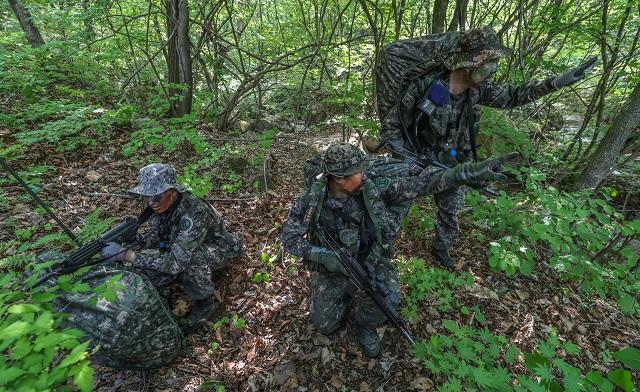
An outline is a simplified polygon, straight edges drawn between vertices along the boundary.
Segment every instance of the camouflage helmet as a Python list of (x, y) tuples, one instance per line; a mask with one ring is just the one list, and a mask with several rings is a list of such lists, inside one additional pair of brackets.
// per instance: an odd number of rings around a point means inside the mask
[(325, 173), (338, 177), (344, 177), (367, 170), (371, 165), (371, 161), (368, 159), (366, 154), (351, 144), (342, 142), (331, 145), (327, 150), (322, 158), (322, 164)]
[(168, 164), (154, 163), (141, 168), (138, 174), (138, 186), (135, 187), (129, 190), (128, 193), (141, 196), (154, 196), (159, 195), (170, 189), (175, 189), (180, 193), (187, 191), (187, 187), (184, 185), (178, 184), (176, 180), (176, 171), (174, 167)]
[(444, 60), (444, 64), (449, 70), (453, 70), (461, 68), (477, 67), (491, 60), (497, 60), (511, 54), (512, 50), (501, 44), (497, 34), (491, 27), (485, 27), (468, 30), (461, 33), (456, 47), (452, 54)]

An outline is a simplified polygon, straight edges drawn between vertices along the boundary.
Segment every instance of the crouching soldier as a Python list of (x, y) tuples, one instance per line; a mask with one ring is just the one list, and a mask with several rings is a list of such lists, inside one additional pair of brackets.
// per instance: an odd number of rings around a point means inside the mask
[(393, 238), (398, 225), (388, 210), (398, 204), (405, 203), (423, 195), (436, 193), (457, 186), (474, 182), (501, 180), (507, 177), (500, 173), (503, 160), (487, 160), (477, 163), (464, 163), (451, 170), (424, 172), (419, 176), (392, 178), (380, 176), (371, 165), (375, 162), (354, 146), (345, 143), (331, 145), (322, 158), (321, 172), (312, 179), (301, 196), (294, 202), (282, 232), (283, 245), (289, 253), (305, 258), (317, 271), (311, 283), (310, 318), (320, 333), (329, 334), (338, 329), (351, 304), (355, 306), (354, 322), (357, 335), (366, 356), (376, 357), (380, 350), (380, 341), (376, 328), (385, 322), (385, 316), (372, 300), (363, 293), (356, 291), (334, 248), (328, 244), (327, 238), (332, 238), (331, 243), (336, 243), (358, 260), (370, 277), (371, 284), (396, 307), (400, 302), (400, 287), (398, 271), (391, 262)]
[(139, 170), (139, 184), (128, 192), (142, 199), (155, 213), (149, 221), (150, 231), (140, 251), (126, 250), (119, 244), (112, 242), (107, 244), (101, 251), (102, 257), (114, 261), (119, 261), (143, 271), (157, 288), (162, 288), (177, 281), (181, 283), (185, 292), (193, 301), (193, 307), (187, 319), (189, 329), (197, 326), (212, 316), (215, 310), (215, 305), (212, 297), (214, 286), (211, 277), (212, 272), (228, 266), (242, 253), (242, 240), (235, 234), (228, 231), (219, 212), (206, 201), (196, 197), (187, 191), (187, 187), (176, 182), (176, 171), (170, 164), (151, 164)]

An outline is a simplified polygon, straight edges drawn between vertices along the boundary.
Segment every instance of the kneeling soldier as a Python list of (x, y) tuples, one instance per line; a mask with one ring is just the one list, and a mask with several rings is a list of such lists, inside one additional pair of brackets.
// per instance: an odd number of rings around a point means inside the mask
[(372, 357), (379, 355), (380, 343), (376, 328), (385, 322), (385, 316), (370, 298), (355, 289), (334, 248), (327, 243), (327, 238), (331, 237), (345, 250), (357, 259), (369, 276), (372, 284), (388, 301), (397, 307), (401, 300), (398, 270), (391, 262), (393, 238), (398, 224), (389, 213), (389, 208), (427, 194), (431, 194), (468, 183), (506, 179), (500, 172), (503, 160), (499, 159), (459, 165), (448, 171), (425, 171), (419, 176), (396, 178), (388, 178), (378, 175), (371, 167), (372, 161), (361, 151), (348, 143), (339, 143), (329, 147), (322, 159), (322, 174), (314, 177), (311, 184), (293, 204), (290, 214), (283, 228), (282, 237), (283, 244), (288, 252), (304, 258), (318, 269), (311, 283), (310, 318), (320, 333), (329, 334), (338, 329), (351, 303), (355, 306), (355, 323), (357, 334), (365, 355)]
[(242, 251), (242, 240), (235, 234), (228, 231), (220, 213), (206, 201), (196, 197), (187, 191), (187, 187), (176, 182), (176, 171), (170, 164), (151, 164), (139, 170), (139, 184), (128, 192), (141, 198), (155, 213), (149, 221), (150, 232), (141, 251), (126, 250), (119, 244), (109, 243), (102, 249), (101, 256), (114, 261), (119, 261), (143, 271), (158, 288), (162, 287), (178, 281), (182, 284), (185, 292), (195, 302), (187, 319), (189, 327), (195, 327), (213, 315), (215, 307), (212, 297), (214, 285), (211, 279), (211, 272), (228, 266)]

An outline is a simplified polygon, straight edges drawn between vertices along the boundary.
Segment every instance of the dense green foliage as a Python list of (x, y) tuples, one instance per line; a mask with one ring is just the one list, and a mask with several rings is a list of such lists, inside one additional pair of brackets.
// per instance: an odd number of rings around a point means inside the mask
[[(94, 371), (90, 366), (88, 344), (83, 338), (83, 332), (64, 325), (65, 314), (52, 309), (51, 303), (59, 292), (74, 293), (87, 292), (91, 290), (86, 283), (79, 282), (74, 278), (85, 273), (89, 267), (82, 268), (71, 274), (58, 276), (57, 284), (49, 284), (33, 287), (37, 278), (60, 260), (40, 260), (36, 263), (32, 254), (57, 244), (68, 247), (70, 240), (59, 233), (43, 236), (35, 241), (29, 241), (34, 228), (26, 230), (18, 230), (17, 235), (21, 237), (19, 241), (21, 249), (19, 255), (0, 260), (0, 337), (0, 349), (7, 354), (0, 357), (0, 390), (15, 391), (37, 391), (57, 389), (67, 384), (71, 379), (80, 391), (91, 391)], [(114, 220), (100, 218), (100, 210), (96, 211), (87, 217), (86, 224), (78, 237), (85, 240), (105, 230)], [(118, 283), (114, 280), (94, 289), (94, 301), (103, 298), (113, 302), (116, 298), (115, 291), (119, 289)], [(16, 268), (25, 269), (27, 277), (15, 271)], [(18, 241), (14, 242), (3, 246), (16, 246)]]
[[(168, 153), (183, 163), (180, 179), (199, 197), (220, 189), (225, 194), (260, 191), (268, 181), (243, 175), (241, 167), (264, 171), (274, 138), (286, 127), (298, 138), (303, 130), (332, 129), (346, 135), (378, 135), (372, 74), (383, 44), (432, 32), (436, 23), (433, 2), (390, 0), (228, 1), (189, 2), (189, 36), (193, 73), (193, 110), (178, 118), (171, 108), (190, 87), (173, 81), (168, 60), (172, 31), (167, 24), (165, 2), (132, 0), (67, 2), (24, 0), (34, 23), (40, 29), (45, 44), (32, 48), (7, 2), (0, 3), (0, 156), (10, 159), (36, 192), (42, 192), (44, 176), (53, 176), (49, 156), (64, 157), (65, 162), (98, 156), (106, 151), (135, 165), (157, 161)], [(556, 0), (467, 1), (466, 27), (493, 25), (506, 45), (518, 50), (500, 64), (497, 81), (515, 83), (552, 76), (594, 54), (601, 59), (586, 81), (528, 106), (506, 112), (484, 108), (480, 132), (482, 157), (520, 151), (527, 159), (528, 168), (517, 171), (518, 189), (488, 200), (476, 192), (467, 197), (480, 246), (487, 249), (487, 262), (494, 271), (521, 278), (551, 272), (580, 289), (588, 302), (596, 296), (615, 300), (622, 313), (638, 317), (640, 290), (638, 244), (640, 221), (626, 210), (621, 195), (638, 204), (638, 142), (637, 131), (616, 160), (620, 180), (594, 193), (569, 191), (571, 184), (611, 125), (612, 120), (638, 80), (640, 16), (637, 0), (575, 1)], [(61, 327), (63, 318), (48, 307), (55, 290), (85, 290), (66, 276), (46, 292), (25, 290), (23, 271), (36, 252), (71, 249), (67, 238), (49, 221), (37, 227), (12, 217), (15, 203), (31, 203), (24, 191), (15, 191), (17, 183), (3, 175), (0, 179), (0, 213), (4, 215), (0, 247), (0, 390), (54, 389), (71, 379), (80, 390), (91, 389), (92, 373), (79, 332)], [(524, 353), (527, 375), (512, 373), (517, 351), (502, 335), (448, 321), (441, 333), (420, 344), (415, 354), (425, 361), (425, 368), (445, 382), (441, 390), (512, 390), (511, 379), (518, 379), (518, 390), (576, 390), (612, 390), (614, 384), (626, 391), (632, 390), (629, 370), (620, 369), (580, 372), (557, 353), (578, 355), (573, 346), (551, 334), (534, 353)], [(424, 259), (411, 258), (402, 264), (402, 278), (408, 293), (404, 315), (415, 318), (427, 301), (452, 318), (473, 313), (475, 322), (483, 324), (482, 308), (462, 305), (455, 294), (473, 284), (473, 276), (431, 268)], [(413, 238), (423, 242), (431, 233), (435, 209), (413, 205), (409, 218)], [(239, 137), (243, 121), (250, 122), (268, 117), (274, 126), (252, 132), (251, 143), (212, 145), (211, 136)], [(97, 212), (88, 216), (80, 238), (85, 241), (104, 231), (114, 222)], [(275, 251), (261, 254), (262, 266), (251, 278), (261, 287), (270, 283)], [(628, 367), (638, 369), (629, 350), (611, 355)], [(455, 2), (449, 2), (444, 22), (456, 30)], [(202, 388), (225, 390), (217, 380), (209, 380)], [(226, 318), (221, 325), (236, 325), (240, 319)], [(96, 294), (112, 298), (112, 287)], [(240, 169), (230, 163), (231, 158), (240, 162)]]
[[(470, 326), (460, 326), (449, 320), (445, 320), (443, 324), (449, 334), (432, 335), (429, 340), (418, 343), (415, 349), (416, 356), (424, 360), (424, 365), (435, 375), (443, 377), (445, 381), (436, 391), (533, 391), (595, 391), (612, 392), (616, 386), (626, 392), (634, 391), (631, 371), (622, 368), (612, 370), (605, 375), (601, 371), (593, 370), (584, 375), (566, 360), (568, 356), (579, 355), (579, 348), (570, 341), (560, 342), (553, 330), (545, 341), (540, 342), (536, 351), (529, 353), (521, 353), (517, 347), (510, 345), (504, 336), (495, 336), (487, 328), (477, 329)], [(627, 348), (613, 354), (614, 357), (633, 369), (638, 369), (638, 362), (635, 357), (640, 352), (633, 348)], [(526, 369), (533, 375), (514, 375), (508, 370), (507, 366), (516, 364), (517, 356), (524, 356)], [(513, 384), (513, 379), (517, 379), (517, 385)]]
[[(508, 195), (503, 192), (501, 196), (487, 203), (477, 192), (469, 197), (469, 204), (474, 207), (474, 219), (487, 225), (491, 234), (496, 239), (489, 244), (488, 261), (491, 267), (511, 275), (517, 272), (527, 275), (532, 273), (537, 259), (542, 255), (545, 264), (568, 280), (579, 282), (580, 289), (587, 293), (597, 293), (602, 299), (610, 295), (617, 299), (622, 311), (631, 314), (639, 311), (638, 302), (634, 297), (640, 290), (640, 272), (636, 267), (640, 258), (640, 254), (629, 242), (640, 233), (640, 219), (627, 220), (603, 199), (587, 193), (566, 193), (543, 183), (545, 175), (537, 169), (524, 170), (526, 178), (526, 191)], [(484, 234), (479, 234), (480, 240), (485, 240)]]

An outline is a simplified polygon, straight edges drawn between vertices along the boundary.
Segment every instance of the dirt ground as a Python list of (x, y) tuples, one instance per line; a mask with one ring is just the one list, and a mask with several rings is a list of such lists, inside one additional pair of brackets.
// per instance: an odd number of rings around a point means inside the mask
[[(270, 147), (269, 188), (229, 195), (220, 190), (217, 182), (209, 197), (231, 227), (243, 237), (246, 254), (233, 266), (215, 278), (217, 298), (222, 302), (218, 317), (236, 315), (244, 321), (244, 328), (237, 328), (229, 323), (216, 326), (213, 321), (188, 337), (186, 351), (174, 365), (151, 371), (117, 371), (96, 365), (95, 391), (197, 391), (205, 381), (215, 391), (215, 380), (229, 391), (386, 391), (429, 390), (443, 381), (429, 375), (397, 331), (389, 326), (382, 327), (382, 355), (376, 359), (364, 358), (353, 335), (348, 317), (343, 328), (329, 337), (316, 332), (308, 318), (309, 281), (312, 273), (280, 248), (278, 236), (291, 204), (302, 188), (302, 163), (332, 141), (341, 139), (340, 131), (303, 131), (298, 142), (292, 134), (284, 134)], [(554, 326), (561, 340), (571, 340), (581, 348), (583, 354), (573, 364), (585, 370), (600, 367), (603, 346), (610, 350), (628, 345), (640, 345), (640, 319), (626, 317), (614, 306), (602, 300), (582, 298), (574, 286), (561, 282), (549, 268), (539, 267), (530, 278), (511, 278), (491, 271), (487, 266), (485, 246), (472, 235), (481, 229), (463, 215), (460, 240), (453, 253), (460, 271), (468, 271), (473, 277), (475, 284), (456, 293), (457, 300), (468, 306), (477, 305), (486, 317), (488, 329), (503, 335), (523, 350), (532, 349)], [(134, 185), (138, 168), (150, 162), (165, 161), (180, 168), (192, 161), (193, 153), (187, 146), (174, 152), (125, 158), (121, 152), (126, 136), (122, 135), (110, 144), (87, 154), (53, 154), (45, 149), (31, 152), (28, 160), (53, 166), (46, 176), (43, 196), (72, 228), (83, 225), (79, 219), (100, 206), (105, 216), (137, 215), (141, 205), (116, 195)], [(458, 313), (440, 314), (436, 298), (429, 298), (408, 325), (417, 339), (428, 339), (431, 334), (443, 331), (442, 320), (450, 318), (466, 324), (469, 317)], [(422, 257), (435, 266), (428, 251), (430, 238), (417, 238), (410, 224), (401, 232), (396, 243), (397, 257)], [(35, 225), (44, 223), (24, 201), (3, 213)], [(188, 299), (178, 294), (173, 297), (174, 314), (188, 312)], [(257, 272), (270, 274), (268, 283), (253, 281)], [(218, 169), (212, 164), (210, 175), (217, 180)], [(235, 140), (231, 146), (242, 148), (248, 143)], [(226, 142), (212, 136), (212, 144), (221, 145)], [(9, 195), (19, 193), (20, 189), (9, 189)]]

